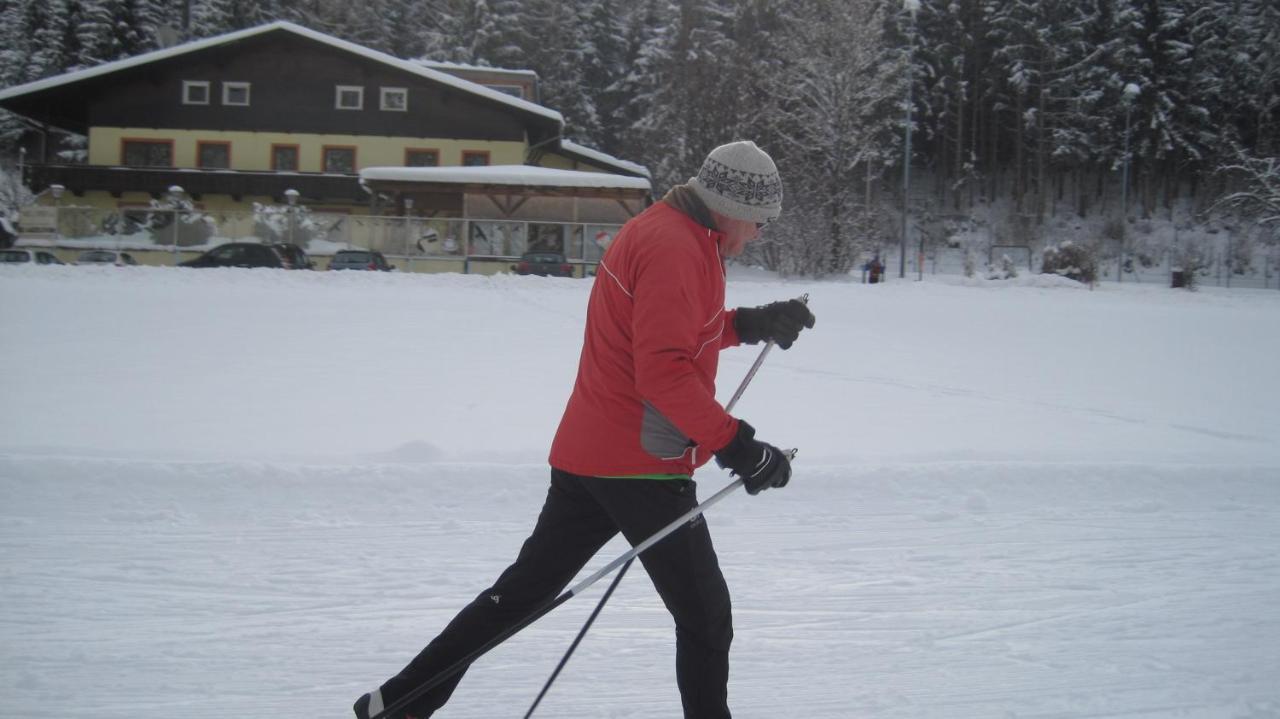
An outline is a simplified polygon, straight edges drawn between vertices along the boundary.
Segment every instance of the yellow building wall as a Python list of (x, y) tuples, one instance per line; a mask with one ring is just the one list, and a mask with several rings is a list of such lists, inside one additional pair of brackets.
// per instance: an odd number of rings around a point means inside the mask
[(540, 161), (541, 166), (554, 169), (576, 170), (586, 172), (595, 172), (604, 173), (609, 171), (595, 165), (579, 161), (554, 153), (546, 153)]
[(356, 146), (356, 169), (379, 166), (404, 166), (406, 149), (437, 149), (442, 166), (461, 166), (463, 151), (488, 151), (492, 165), (524, 164), (525, 142), (429, 139), (406, 137), (375, 137), (359, 135), (302, 134), (202, 131), (138, 128), (93, 127), (89, 132), (89, 165), (116, 166), (122, 164), (122, 140), (127, 139), (170, 140), (174, 142), (173, 161), (176, 168), (196, 168), (197, 143), (202, 142), (231, 142), (230, 169), (246, 171), (271, 171), (271, 148), (273, 144), (299, 146), (299, 172), (321, 172), (324, 146)]

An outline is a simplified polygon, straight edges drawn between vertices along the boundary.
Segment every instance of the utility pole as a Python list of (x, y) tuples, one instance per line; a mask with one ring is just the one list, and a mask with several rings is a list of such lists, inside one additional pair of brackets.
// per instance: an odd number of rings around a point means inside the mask
[(1139, 85), (1128, 83), (1123, 90), (1125, 109), (1125, 125), (1122, 182), (1122, 213), (1120, 231), (1120, 242), (1117, 273), (1117, 282), (1123, 282), (1123, 275), (1126, 245), (1128, 216), (1127, 209), (1127, 201), (1129, 182), (1130, 154), (1131, 114), (1133, 102), (1140, 93)]
[(907, 68), (907, 91), (904, 129), (903, 194), (902, 227), (900, 245), (900, 259), (899, 278), (905, 278), (905, 256), (906, 258), (909, 220), (912, 111), (912, 96), (914, 80), (913, 74), (916, 27), (916, 16), (920, 6), (920, 0), (903, 0), (903, 7), (911, 14), (911, 22)]

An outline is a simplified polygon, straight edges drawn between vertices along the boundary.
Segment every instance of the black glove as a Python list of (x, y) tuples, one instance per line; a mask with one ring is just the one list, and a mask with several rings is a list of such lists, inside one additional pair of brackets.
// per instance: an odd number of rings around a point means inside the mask
[(742, 343), (749, 344), (772, 340), (782, 349), (787, 350), (797, 338), (803, 328), (813, 328), (816, 319), (802, 301), (794, 300), (775, 302), (764, 306), (752, 308), (738, 308), (734, 323), (734, 327)]
[(770, 487), (783, 487), (788, 483), (791, 475), (790, 463), (786, 454), (776, 447), (753, 439), (756, 431), (747, 422), (739, 420), (738, 432), (731, 442), (715, 454), (717, 464), (722, 468), (728, 468), (744, 480), (744, 484), (749, 494), (754, 495)]

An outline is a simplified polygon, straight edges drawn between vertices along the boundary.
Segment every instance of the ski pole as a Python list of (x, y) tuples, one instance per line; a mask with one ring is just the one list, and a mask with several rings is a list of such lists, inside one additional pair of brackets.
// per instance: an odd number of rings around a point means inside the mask
[[(390, 719), (425, 694), (438, 686), (504, 641), (582, 592), (622, 565), (629, 565), (634, 558), (719, 502), (745, 483), (741, 477), (737, 478), (702, 503), (694, 507), (656, 532), (651, 536), (588, 577), (556, 597), (548, 600), (524, 618), (463, 657), (377, 714), (369, 719)], [(734, 406), (757, 371), (774, 343), (770, 341), (763, 349), (728, 405), (726, 411)], [(789, 456), (794, 458), (796, 450), (789, 450)], [(804, 294), (800, 299), (807, 303), (808, 295)], [(621, 577), (614, 579), (614, 587)]]
[[(622, 567), (575, 638), (524, 716), (524, 719), (529, 719), (532, 715), (598, 616), (622, 578), (635, 560), (633, 555)], [(726, 413), (731, 412), (775, 343), (770, 340), (761, 351), (725, 408)]]
[[(600, 600), (595, 608), (530, 707), (523, 719), (530, 718), (576, 649), (631, 565), (635, 561), (633, 556), (623, 566)], [(760, 368), (775, 342), (770, 340), (763, 348), (746, 375), (725, 407), (726, 414), (731, 412)], [(809, 295), (805, 293), (798, 300), (807, 305)], [(794, 459), (795, 450), (791, 450), (790, 455)], [(736, 483), (741, 483), (740, 478)]]
[(435, 676), (369, 719), (387, 719), (406, 709), (413, 702), (471, 664), (478, 658), (565, 602), (584, 591), (599, 580), (661, 540), (718, 502), (744, 483), (742, 478), (736, 478), (733, 482), (702, 503), (691, 509), (659, 530), (655, 534), (558, 596), (547, 601), (522, 620), (455, 662)]

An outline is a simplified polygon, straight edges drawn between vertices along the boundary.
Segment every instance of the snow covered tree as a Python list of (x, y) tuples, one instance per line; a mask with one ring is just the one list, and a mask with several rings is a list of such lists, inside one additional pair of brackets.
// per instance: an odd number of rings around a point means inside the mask
[(1280, 156), (1262, 157), (1252, 156), (1241, 150), (1237, 150), (1236, 158), (1218, 166), (1218, 173), (1229, 176), (1235, 187), (1218, 200), (1216, 207), (1230, 209), (1252, 218), (1262, 225), (1280, 225)]
[(771, 103), (761, 114), (768, 119), (765, 145), (770, 141), (784, 178), (786, 211), (759, 248), (764, 263), (774, 269), (810, 275), (847, 272), (853, 267), (862, 248), (858, 242), (872, 234), (876, 213), (870, 185), (878, 180), (893, 137), (898, 98), (902, 97), (901, 66), (880, 40), (882, 23), (875, 3), (868, 0), (801, 0), (791, 3), (778, 40), (785, 66), (765, 84)]
[(160, 17), (158, 0), (85, 0), (83, 22), (77, 29), (77, 34), (83, 47), (82, 64), (88, 66), (99, 64), (129, 57), (157, 48), (156, 33)]
[(619, 153), (618, 125), (610, 121), (623, 107), (625, 100), (619, 93), (617, 84), (627, 70), (628, 45), (626, 41), (621, 0), (585, 0), (581, 13), (583, 48), (580, 61), (582, 83), (580, 91), (587, 96), (586, 101), (594, 109), (595, 123), (591, 136), (583, 136), (602, 150), (614, 154)]
[(542, 103), (561, 112), (566, 120), (566, 135), (590, 144), (595, 143), (600, 134), (600, 121), (592, 95), (586, 91), (585, 82), (588, 54), (593, 48), (584, 33), (585, 19), (579, 15), (578, 3), (563, 2), (559, 0), (527, 0), (521, 36), (527, 39), (521, 53), (525, 66), (538, 72), (541, 79)]
[(641, 0), (625, 16), (622, 30), (625, 47), (620, 75), (608, 87), (606, 105), (613, 110), (603, 115), (603, 130), (607, 151), (648, 162), (649, 154), (645, 141), (646, 134), (639, 131), (643, 119), (648, 113), (648, 101), (656, 91), (655, 76), (666, 61), (665, 51), (667, 28), (663, 22), (663, 10), (667, 7), (664, 0)]

